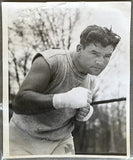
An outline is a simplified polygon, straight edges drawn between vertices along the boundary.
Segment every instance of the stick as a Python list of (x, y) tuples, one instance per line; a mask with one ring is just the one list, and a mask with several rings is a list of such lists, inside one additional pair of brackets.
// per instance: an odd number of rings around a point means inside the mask
[(93, 105), (102, 104), (115, 102), (126, 101), (126, 98), (124, 97), (120, 98), (117, 98), (106, 100), (95, 101), (90, 104)]

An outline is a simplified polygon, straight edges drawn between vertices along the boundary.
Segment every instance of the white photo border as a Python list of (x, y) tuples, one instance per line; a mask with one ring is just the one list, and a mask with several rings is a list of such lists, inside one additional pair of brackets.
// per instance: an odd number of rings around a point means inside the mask
[[(133, 72), (133, 44), (133, 6), (132, 4), (131, 7), (131, 29), (130, 36), (131, 34), (130, 47), (130, 108), (127, 112), (127, 155), (125, 156), (116, 156), (90, 155), (86, 156), (78, 155), (73, 156), (75, 157), (67, 156), (45, 156), (41, 155), (37, 156), (14, 156), (16, 157), (9, 156), (9, 148), (6, 146), (9, 146), (9, 139), (6, 137), (9, 137), (9, 133), (8, 112), (8, 86), (8, 70), (7, 65), (8, 67), (8, 63), (7, 59), (8, 55), (5, 56), (5, 53), (8, 53), (7, 48), (3, 46), (8, 45), (4, 43), (7, 42), (7, 37), (2, 36), (2, 33), (8, 33), (7, 28), (2, 27), (3, 22), (5, 18), (4, 18), (2, 14), (1, 7), (2, 5), (0, 4), (1, 18), (2, 20), (1, 24), (0, 39), (1, 37), (0, 48), (1, 50), (0, 57), (3, 61), (0, 61), (2, 67), (0, 72), (2, 79), (0, 79), (0, 83), (1, 83), (3, 87), (1, 90), (2, 100), (1, 98), (2, 110), (0, 107), (0, 121), (3, 121), (3, 125), (1, 122), (0, 125), (0, 133), (4, 132), (2, 133), (4, 134), (0, 134), (0, 157), (4, 160), (10, 160), (8, 159), (17, 160), (30, 160), (28, 159), (37, 160), (75, 160), (73, 159), (80, 160), (116, 160), (114, 159), (120, 160), (133, 159)], [(37, 1), (21, 1), (22, 2), (46, 2), (44, 1), (39, 1), (35, 0)], [(14, 2), (10, 1), (6, 0), (1, 2)], [(108, 0), (103, 1), (108, 3)], [(133, 4), (133, 1), (128, 1), (130, 2)], [(20, 1), (13, 1), (15, 2), (20, 2)], [(100, 2), (104, 2), (102, 1), (97, 1)], [(126, 1), (121, 1), (124, 2), (128, 2)]]

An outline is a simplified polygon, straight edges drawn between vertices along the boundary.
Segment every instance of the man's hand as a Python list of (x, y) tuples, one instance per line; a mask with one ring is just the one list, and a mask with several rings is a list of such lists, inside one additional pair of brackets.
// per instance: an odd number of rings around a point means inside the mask
[(88, 107), (80, 108), (76, 116), (76, 120), (80, 121), (84, 121), (82, 122), (89, 120), (89, 119), (92, 115), (94, 110), (92, 106), (90, 105), (86, 106)]
[(53, 105), (56, 109), (65, 108), (71, 108), (76, 109), (86, 107), (92, 102), (92, 98), (91, 91), (85, 88), (79, 87), (75, 88), (73, 88), (73, 89), (65, 93), (57, 94), (56, 93), (53, 97)]

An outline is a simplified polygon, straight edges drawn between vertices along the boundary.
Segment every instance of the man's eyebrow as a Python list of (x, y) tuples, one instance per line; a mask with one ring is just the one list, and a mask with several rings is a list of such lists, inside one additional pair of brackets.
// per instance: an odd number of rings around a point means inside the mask
[[(94, 50), (92, 50), (90, 51), (96, 53), (100, 54), (102, 53)], [(111, 53), (107, 53), (108, 55), (112, 55), (112, 51)]]
[(100, 52), (93, 50), (90, 51), (95, 53), (102, 54)]
[(112, 55), (112, 53), (108, 53), (105, 55)]

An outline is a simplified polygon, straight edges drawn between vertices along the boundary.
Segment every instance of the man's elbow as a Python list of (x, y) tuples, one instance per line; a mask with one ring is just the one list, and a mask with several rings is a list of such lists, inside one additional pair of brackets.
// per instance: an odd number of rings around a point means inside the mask
[(12, 103), (12, 107), (13, 111), (17, 114), (25, 114), (25, 103), (24, 105), (25, 102), (24, 97), (24, 93), (18, 93)]

